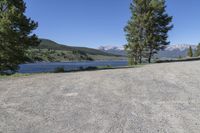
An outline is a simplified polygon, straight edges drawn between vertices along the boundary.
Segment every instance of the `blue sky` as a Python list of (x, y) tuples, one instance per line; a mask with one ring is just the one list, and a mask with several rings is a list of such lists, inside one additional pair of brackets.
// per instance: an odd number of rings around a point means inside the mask
[[(27, 10), (26, 14), (34, 20), (39, 22), (39, 26), (35, 33), (41, 38), (47, 38), (55, 41), (62, 44), (77, 46), (84, 46), (91, 47), (95, 48), (101, 45), (122, 45), (126, 43), (125, 34), (123, 29), (130, 17), (130, 12), (129, 7), (131, 0), (24, 0), (27, 4)], [(173, 22), (174, 26), (173, 30), (169, 34), (169, 39), (171, 42), (171, 44), (196, 44), (200, 42), (200, 0), (167, 0), (167, 12), (174, 17)]]

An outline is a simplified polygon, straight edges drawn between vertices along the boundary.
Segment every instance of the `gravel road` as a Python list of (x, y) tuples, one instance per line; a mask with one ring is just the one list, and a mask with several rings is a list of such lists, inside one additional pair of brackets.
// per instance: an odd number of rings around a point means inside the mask
[(200, 61), (195, 62), (189, 62), (171, 63), (147, 65), (139, 68), (108, 70), (72, 73), (52, 74), (44, 74), (34, 75), (26, 77), (10, 78), (0, 80), (0, 133), (200, 133)]

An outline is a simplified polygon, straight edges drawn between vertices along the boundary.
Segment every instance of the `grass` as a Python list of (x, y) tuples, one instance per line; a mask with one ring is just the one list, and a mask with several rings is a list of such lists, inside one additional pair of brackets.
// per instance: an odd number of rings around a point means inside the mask
[(136, 68), (144, 66), (144, 64), (140, 65), (129, 66), (117, 67), (113, 67), (109, 65), (105, 66), (90, 66), (85, 68), (81, 67), (80, 68), (76, 70), (72, 70), (66, 71), (63, 67), (59, 67), (55, 69), (53, 73), (61, 73), (74, 72), (89, 71), (103, 70), (112, 69), (121, 69), (125, 68), (123, 69), (130, 68)]
[(7, 75), (0, 75), (0, 79), (7, 78), (11, 78), (20, 77), (24, 77), (32, 75), (33, 74), (25, 74), (15, 73), (17, 74)]
[(105, 66), (98, 66), (97, 69), (112, 69), (113, 67), (109, 65)]
[[(79, 70), (65, 71), (64, 67), (59, 67), (55, 69), (53, 73), (62, 73), (73, 72), (88, 71), (104, 70), (109, 69), (107, 70), (112, 69), (119, 69), (134, 68), (139, 68), (144, 66), (145, 65), (147, 64), (142, 64), (138, 65), (127, 66), (119, 67), (113, 67), (109, 65), (105, 66), (90, 67), (82, 68), (81, 66)], [(0, 75), (0, 79), (9, 78), (25, 77), (33, 75), (36, 75), (34, 74), (25, 74), (15, 73), (17, 74), (7, 75)], [(47, 74), (45, 73), (35, 73), (38, 74)]]
[(175, 59), (161, 60), (156, 61), (156, 63), (166, 63), (175, 62), (179, 62), (192, 61), (196, 61), (200, 60), (200, 57), (186, 57), (188, 58)]
[(112, 69), (120, 69), (133, 68), (139, 68), (144, 66), (148, 64), (140, 64), (138, 65), (132, 65), (119, 67), (114, 67), (107, 65), (109, 66), (99, 66), (98, 65), (97, 70)]

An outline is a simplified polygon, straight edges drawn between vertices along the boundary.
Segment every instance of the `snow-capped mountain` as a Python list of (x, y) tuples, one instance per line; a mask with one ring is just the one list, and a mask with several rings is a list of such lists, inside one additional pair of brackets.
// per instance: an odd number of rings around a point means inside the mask
[[(196, 45), (184, 44), (178, 44), (176, 45), (171, 45), (167, 46), (165, 50), (163, 51), (159, 51), (158, 55), (157, 56), (157, 57), (162, 58), (176, 58), (182, 56), (180, 57), (185, 57), (187, 56), (187, 52), (190, 46), (191, 46), (194, 51), (196, 49)], [(126, 53), (123, 46), (112, 46), (108, 45), (110, 46), (102, 46), (98, 48), (100, 50), (105, 52), (114, 54), (119, 55), (124, 55), (122, 56), (126, 55)]]
[(176, 45), (172, 45), (166, 46), (168, 47), (164, 50), (169, 51), (177, 50), (182, 51), (183, 51), (189, 48), (190, 46), (194, 49), (196, 49), (196, 45), (182, 44), (178, 44)]
[(162, 58), (171, 58), (186, 57), (187, 55), (187, 53), (190, 46), (191, 46), (194, 52), (197, 46), (196, 45), (182, 44), (178, 44), (176, 45), (171, 45), (167, 46), (165, 50), (161, 51), (159, 51), (157, 57)]
[(112, 50), (110, 49), (117, 50), (124, 50), (124, 47), (122, 46), (116, 46), (109, 45), (105, 46), (101, 46), (97, 49), (102, 50), (106, 50), (104, 51), (108, 50)]
[(126, 54), (126, 53), (123, 46), (116, 46), (109, 45), (105, 46), (101, 46), (97, 49), (108, 53), (109, 53), (117, 55), (120, 55), (125, 56)]

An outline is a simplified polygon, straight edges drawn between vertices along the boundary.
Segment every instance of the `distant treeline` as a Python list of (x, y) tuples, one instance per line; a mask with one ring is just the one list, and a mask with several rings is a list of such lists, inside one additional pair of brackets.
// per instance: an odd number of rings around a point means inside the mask
[(200, 60), (200, 57), (194, 57), (190, 58), (186, 58), (178, 59), (173, 59), (161, 60), (157, 60), (156, 63), (162, 63), (175, 62), (179, 62), (192, 61), (196, 61)]

